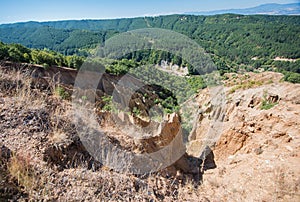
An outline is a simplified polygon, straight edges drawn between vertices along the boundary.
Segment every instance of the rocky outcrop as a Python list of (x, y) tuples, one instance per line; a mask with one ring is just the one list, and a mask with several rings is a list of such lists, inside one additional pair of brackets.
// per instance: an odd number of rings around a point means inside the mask
[[(209, 145), (219, 149), (222, 154), (233, 155), (242, 148), (249, 137), (251, 138), (251, 134), (261, 133), (266, 134), (270, 134), (274, 133), (274, 126), (279, 133), (286, 133), (285, 130), (290, 130), (294, 133), (297, 131), (294, 129), (298, 123), (297, 123), (296, 119), (291, 119), (294, 115), (297, 105), (295, 101), (298, 99), (299, 93), (299, 85), (287, 84), (271, 83), (268, 85), (260, 86), (243, 90), (242, 89), (234, 93), (229, 92), (232, 87), (225, 88), (226, 94), (226, 98), (225, 102), (214, 105), (210, 102), (212, 97), (208, 95), (207, 89), (201, 92), (197, 98), (200, 108), (197, 117), (197, 123), (194, 127), (189, 137), (190, 143), (190, 151), (195, 153), (195, 148), (199, 148), (200, 145)], [(214, 120), (220, 120), (222, 129), (217, 131), (220, 134), (215, 134), (209, 137), (210, 127), (218, 126), (218, 122)], [(264, 109), (263, 104), (270, 104), (271, 109)], [(273, 73), (275, 78), (279, 74)], [(289, 121), (289, 125), (285, 123)]]
[[(157, 171), (172, 165), (174, 164), (176, 168), (180, 169), (185, 172), (192, 173), (200, 172), (196, 167), (195, 161), (190, 161), (190, 158), (185, 154), (185, 147), (183, 140), (180, 118), (176, 113), (165, 116), (163, 121), (159, 123), (154, 121), (149, 121), (147, 125), (137, 117), (122, 112), (115, 115), (111, 114), (106, 117), (101, 124), (101, 134), (95, 131), (91, 133), (91, 131), (88, 133), (93, 135), (85, 136), (85, 131), (82, 138), (85, 146), (90, 149), (89, 151), (101, 161), (106, 161), (104, 164), (118, 171), (122, 171), (122, 169), (126, 169), (126, 172), (131, 172), (140, 174)], [(99, 145), (94, 145), (94, 142), (102, 142), (103, 146), (101, 150), (98, 149)], [(110, 156), (110, 159), (102, 158), (106, 156)], [(175, 162), (180, 159), (181, 161)]]
[[(272, 200), (275, 198), (281, 201), (296, 201), (299, 199), (298, 195), (299, 177), (300, 173), (299, 167), (295, 165), (300, 163), (300, 155), (299, 151), (300, 139), (300, 118), (300, 107), (298, 102), (300, 95), (300, 85), (281, 82), (282, 75), (277, 73), (267, 72), (257, 74), (249, 74), (245, 81), (245, 75), (238, 75), (237, 81), (242, 78), (241, 83), (234, 83), (232, 79), (227, 80), (225, 88), (226, 96), (224, 111), (220, 111), (225, 115), (222, 121), (222, 128), (219, 132), (219, 135), (209, 136), (208, 133), (209, 129), (208, 124), (218, 124), (209, 119), (213, 114), (217, 114), (218, 106), (214, 106), (210, 107), (211, 97), (207, 96), (207, 89), (199, 93), (198, 100), (199, 106), (202, 106), (198, 116), (199, 121), (193, 130), (194, 132), (190, 137), (191, 142), (188, 148), (188, 153), (192, 155), (198, 155), (199, 150), (208, 145), (210, 145), (215, 158), (216, 168), (205, 172), (203, 178), (202, 193), (205, 194), (213, 190), (216, 195), (213, 198), (226, 201), (237, 201), (240, 199), (255, 200), (259, 198), (263, 200)], [(256, 81), (255, 85), (251, 87), (244, 85), (250, 81)], [(234, 93), (231, 89), (237, 89)]]

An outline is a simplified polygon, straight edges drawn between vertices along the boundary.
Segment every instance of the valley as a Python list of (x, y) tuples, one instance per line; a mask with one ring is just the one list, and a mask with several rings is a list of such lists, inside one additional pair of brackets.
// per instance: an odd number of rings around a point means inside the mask
[[(300, 15), (292, 15), (298, 11), (289, 8), (298, 4), (269, 4), (248, 9), (232, 9), (228, 11), (248, 12), (252, 15), (224, 13), (215, 15), (177, 14), (109, 19), (96, 19), (18, 22), (0, 25), (0, 201), (300, 201), (300, 51)], [(272, 15), (256, 14), (262, 12), (270, 14), (291, 13), (291, 15)], [(275, 12), (274, 7), (283, 9)]]

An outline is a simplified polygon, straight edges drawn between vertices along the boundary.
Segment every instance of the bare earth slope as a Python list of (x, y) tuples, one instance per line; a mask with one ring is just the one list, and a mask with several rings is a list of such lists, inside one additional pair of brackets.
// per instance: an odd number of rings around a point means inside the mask
[[(188, 153), (193, 156), (198, 157), (203, 148), (208, 142), (214, 157), (213, 162), (206, 162), (198, 186), (190, 181), (194, 179), (185, 172), (178, 171), (177, 175), (165, 174), (175, 169), (146, 176), (137, 176), (115, 172), (97, 162), (89, 155), (76, 135), (76, 131), (71, 121), (72, 117), (69, 113), (70, 102), (60, 98), (55, 91), (55, 84), (48, 83), (44, 87), (32, 81), (24, 69), (20, 71), (10, 70), (1, 67), (0, 74), (0, 201), (9, 199), (18, 200), (28, 200), (93, 201), (226, 201), (300, 201), (300, 85), (281, 82), (282, 74), (267, 72), (256, 74), (252, 73), (241, 75), (228, 74), (228, 79), (224, 81), (226, 100), (222, 109), (218, 106), (214, 106), (207, 89), (199, 92), (195, 99), (200, 108), (198, 120), (189, 138)], [(222, 123), (221, 134), (217, 135), (215, 139), (207, 139), (205, 132), (210, 125), (212, 116), (218, 114)], [(128, 148), (135, 147), (129, 144)]]
[[(220, 137), (213, 148), (217, 168), (205, 172), (203, 184), (200, 188), (203, 195), (210, 196), (206, 198), (215, 200), (236, 201), (300, 201), (300, 159), (300, 85), (280, 82), (282, 75), (278, 73), (268, 72), (263, 73), (242, 75), (237, 76), (231, 74), (226, 82), (226, 110), (222, 132)], [(204, 126), (199, 123), (195, 137), (191, 144), (190, 150), (195, 152), (203, 140), (202, 130)], [(199, 96), (198, 103), (202, 105), (209, 101)], [(271, 104), (269, 109), (262, 109), (265, 103)], [(202, 122), (205, 122), (205, 116)]]

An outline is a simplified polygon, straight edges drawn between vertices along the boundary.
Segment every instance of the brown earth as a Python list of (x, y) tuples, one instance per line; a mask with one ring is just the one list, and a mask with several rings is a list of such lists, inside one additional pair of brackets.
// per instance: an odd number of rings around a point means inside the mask
[[(30, 200), (91, 201), (214, 201), (300, 201), (300, 159), (299, 155), (300, 139), (299, 117), (300, 109), (300, 85), (281, 82), (282, 74), (267, 72), (257, 74), (251, 73), (240, 75), (228, 74), (223, 89), (204, 89), (195, 98), (194, 105), (198, 105), (197, 120), (189, 137), (188, 149), (182, 160), (165, 170), (148, 175), (140, 176), (127, 173), (123, 174), (112, 170), (100, 164), (85, 149), (78, 136), (72, 119), (70, 102), (57, 95), (54, 90), (58, 82), (69, 92), (77, 72), (67, 69), (51, 68), (46, 71), (40, 67), (7, 63), (1, 65), (0, 74), (0, 164), (0, 200)], [(103, 118), (101, 123), (111, 141), (128, 150), (133, 150), (138, 153), (157, 151), (170, 142), (174, 133), (179, 131), (180, 119), (175, 116), (166, 119), (166, 123), (172, 119), (167, 128), (146, 141), (135, 141), (124, 134), (112, 124), (110, 114), (101, 112), (98, 116)], [(132, 116), (118, 114), (122, 119), (138, 125), (148, 124), (147, 120)], [(109, 86), (106, 92), (102, 85), (98, 97), (111, 90)], [(263, 104), (269, 104), (270, 109), (262, 109)], [(195, 176), (195, 172), (199, 172), (200, 176)], [(137, 96), (137, 103), (142, 100)], [(146, 105), (142, 108), (147, 109)]]
[[(203, 183), (200, 187), (201, 193), (211, 200), (220, 201), (300, 201), (300, 195), (300, 85), (281, 82), (282, 75), (278, 73), (268, 72), (258, 74), (250, 73), (246, 75), (227, 75), (230, 79), (225, 83), (226, 99), (226, 103), (224, 113), (225, 114), (220, 137), (217, 133), (211, 137), (218, 137), (212, 143), (206, 140), (208, 135), (203, 132), (205, 127), (209, 122), (209, 114), (204, 113), (202, 119), (199, 123), (195, 134), (189, 148), (191, 153), (195, 153), (206, 144), (211, 144), (217, 167), (218, 168), (206, 171), (203, 177)], [(210, 98), (198, 96), (198, 102), (200, 106), (204, 106), (210, 102)], [(269, 109), (263, 110), (262, 107), (264, 99), (275, 105)], [(212, 110), (212, 114), (216, 111), (217, 105)], [(248, 86), (249, 81), (253, 83), (252, 86)]]

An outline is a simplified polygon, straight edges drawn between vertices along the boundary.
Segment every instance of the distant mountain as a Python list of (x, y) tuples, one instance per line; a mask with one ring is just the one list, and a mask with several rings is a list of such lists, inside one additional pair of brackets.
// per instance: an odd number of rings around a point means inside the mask
[(253, 15), (259, 14), (268, 15), (300, 15), (300, 3), (294, 3), (292, 4), (264, 4), (256, 7), (241, 9), (218, 10), (214, 11), (202, 12), (188, 12), (184, 14), (199, 15), (212, 15), (230, 13), (234, 14)]

